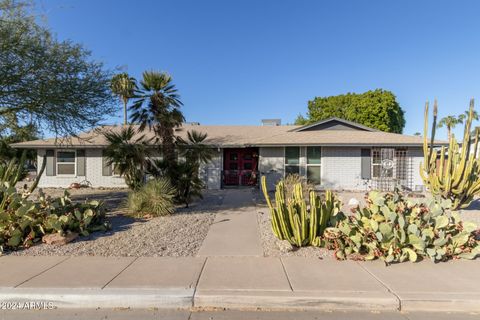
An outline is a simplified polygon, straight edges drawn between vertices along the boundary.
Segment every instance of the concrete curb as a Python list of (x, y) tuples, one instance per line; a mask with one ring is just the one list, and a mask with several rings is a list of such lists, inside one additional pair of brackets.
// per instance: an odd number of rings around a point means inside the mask
[(358, 310), (385, 311), (421, 312), (480, 312), (480, 296), (475, 294), (443, 294), (439, 293), (425, 294), (413, 294), (405, 295), (399, 299), (391, 293), (381, 294), (366, 292), (308, 292), (228, 290), (200, 290), (196, 292), (192, 289), (133, 289), (129, 288), (115, 289), (69, 289), (47, 288), (22, 288), (8, 289), (2, 288), (0, 292), (0, 301), (4, 304), (12, 303), (12, 305), (37, 303), (48, 304), (56, 308), (73, 309), (120, 308), (145, 309), (153, 308), (166, 309), (181, 309), (186, 310), (191, 308), (206, 309), (217, 308), (235, 310), (314, 311)]
[(275, 291), (243, 291), (215, 290), (198, 290), (195, 295), (194, 300), (194, 307), (199, 308), (219, 308), (249, 310), (256, 310), (260, 309), (286, 311), (295, 310), (367, 310), (390, 311), (399, 311), (400, 304), (398, 299), (393, 295), (389, 293), (385, 294), (381, 294), (365, 292), (297, 292)]
[(12, 303), (11, 305), (27, 303), (36, 303), (49, 304), (56, 308), (74, 308), (78, 309), (105, 308), (136, 308), (140, 309), (153, 308), (184, 309), (192, 308), (193, 302), (194, 289), (132, 289), (128, 288), (116, 289), (69, 289), (47, 288), (16, 288), (7, 290), (2, 289), (0, 292), (0, 301), (5, 304)]
[(408, 294), (401, 294), (400, 297), (402, 311), (411, 312), (415, 312), (419, 311), (426, 312), (474, 312), (472, 313), (480, 312), (480, 295), (476, 294), (448, 293), (433, 293), (425, 294), (427, 293), (417, 294), (412, 293)]

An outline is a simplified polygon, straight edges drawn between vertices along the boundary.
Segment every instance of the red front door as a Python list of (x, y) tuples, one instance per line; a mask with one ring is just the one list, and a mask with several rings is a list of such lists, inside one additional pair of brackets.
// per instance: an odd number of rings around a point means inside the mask
[(246, 186), (251, 185), (257, 185), (258, 152), (258, 148), (239, 148), (235, 149), (224, 149), (224, 185), (242, 185)]

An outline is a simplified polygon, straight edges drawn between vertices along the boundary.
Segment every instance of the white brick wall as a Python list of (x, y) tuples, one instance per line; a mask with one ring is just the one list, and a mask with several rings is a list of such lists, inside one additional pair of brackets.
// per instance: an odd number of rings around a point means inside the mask
[(223, 157), (223, 150), (221, 149), (219, 150), (215, 149), (214, 156), (210, 162), (206, 164), (202, 164), (200, 167), (200, 176), (203, 180), (206, 188), (209, 189), (221, 189), (221, 184)]
[(364, 180), (361, 179), (361, 148), (353, 147), (322, 147), (322, 187), (332, 189), (363, 190), (365, 190)]
[(421, 148), (410, 148), (409, 151), (409, 156), (411, 157), (412, 161), (412, 186), (414, 190), (417, 185), (419, 186), (423, 186), (423, 181), (420, 175), (420, 165), (423, 161), (423, 149)]
[[(85, 180), (89, 181), (93, 187), (117, 187), (121, 188), (126, 187), (123, 177), (113, 176), (102, 176), (102, 149), (86, 149), (86, 176), (47, 176), (45, 171), (42, 176), (39, 183), (39, 187), (59, 187), (66, 188), (72, 183), (77, 182), (79, 183)], [(45, 149), (37, 150), (37, 159), (38, 167), (40, 170), (46, 150)]]
[(265, 175), (267, 182), (267, 186), (269, 190), (273, 190), (277, 181), (283, 177), (284, 173), (284, 147), (260, 147), (259, 150), (259, 167), (260, 175)]
[[(322, 187), (331, 189), (366, 190), (365, 181), (361, 179), (361, 147), (322, 147), (321, 171)], [(40, 181), (39, 187), (67, 187), (74, 182), (89, 181), (93, 187), (126, 187), (124, 179), (117, 176), (102, 176), (102, 149), (86, 149), (86, 177), (78, 177), (48, 176), (44, 173)], [(259, 170), (261, 174), (266, 176), (268, 188), (273, 190), (276, 182), (284, 176), (284, 147), (260, 147), (259, 152)], [(215, 151), (213, 161), (200, 167), (200, 175), (208, 189), (221, 189), (221, 173), (223, 166), (223, 149)], [(423, 159), (423, 152), (421, 148), (409, 148), (409, 154), (412, 159), (413, 188), (417, 185), (423, 185), (419, 172), (420, 163)], [(300, 160), (301, 174), (305, 173), (306, 154), (305, 147), (300, 147)], [(39, 149), (37, 155), (39, 169), (46, 149)]]

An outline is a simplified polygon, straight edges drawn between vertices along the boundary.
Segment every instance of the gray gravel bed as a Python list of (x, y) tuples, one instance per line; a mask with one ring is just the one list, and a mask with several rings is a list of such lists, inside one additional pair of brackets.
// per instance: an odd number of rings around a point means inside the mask
[(6, 253), (12, 255), (66, 255), (125, 256), (193, 256), (197, 253), (222, 202), (223, 196), (221, 191), (205, 191), (204, 199), (193, 204), (188, 208), (179, 208), (176, 213), (169, 216), (158, 217), (148, 220), (135, 219), (125, 215), (124, 200), (128, 191), (122, 190), (94, 190), (89, 193), (83, 190), (78, 194), (74, 190), (71, 197), (80, 201), (86, 197), (93, 199), (101, 198), (111, 210), (107, 216), (112, 225), (112, 230), (105, 232), (96, 232), (87, 237), (80, 237), (67, 245), (59, 246), (39, 244), (27, 249)]

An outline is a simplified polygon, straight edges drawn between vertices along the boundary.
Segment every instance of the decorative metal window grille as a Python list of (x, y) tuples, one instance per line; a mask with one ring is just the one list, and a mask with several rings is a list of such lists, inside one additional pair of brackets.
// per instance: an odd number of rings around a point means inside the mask
[(400, 188), (410, 190), (412, 189), (413, 175), (412, 160), (408, 153), (408, 149), (404, 148), (372, 148), (372, 188), (383, 191), (392, 191), (396, 188)]

